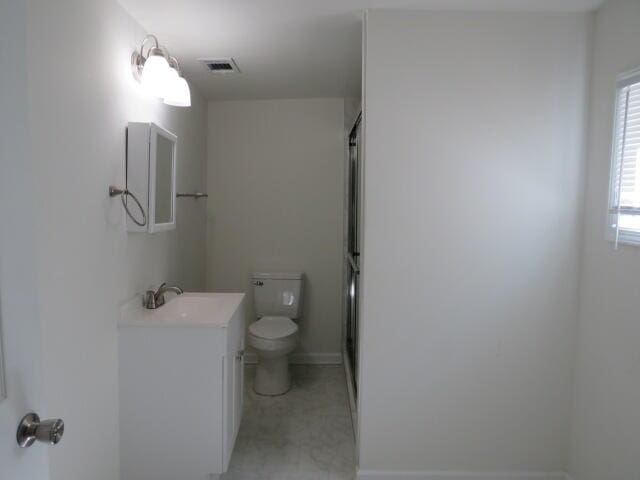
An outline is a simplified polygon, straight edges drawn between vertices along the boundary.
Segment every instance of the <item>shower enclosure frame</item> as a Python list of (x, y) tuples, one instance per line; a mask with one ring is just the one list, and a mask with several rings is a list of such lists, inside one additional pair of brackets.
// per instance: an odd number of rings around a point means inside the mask
[(359, 299), (360, 277), (360, 257), (362, 241), (361, 229), (362, 219), (361, 215), (362, 207), (362, 112), (360, 112), (348, 136), (346, 165), (345, 166), (345, 231), (344, 254), (344, 298), (343, 321), (343, 360), (349, 394), (349, 400), (354, 430), (357, 436), (357, 421), (359, 354)]

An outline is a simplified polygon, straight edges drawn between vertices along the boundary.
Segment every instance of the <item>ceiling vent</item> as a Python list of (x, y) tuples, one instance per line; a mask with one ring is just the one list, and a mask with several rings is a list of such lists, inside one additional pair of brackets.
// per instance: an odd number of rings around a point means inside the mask
[(241, 73), (236, 63), (233, 58), (200, 58), (199, 60), (210, 72), (218, 74), (237, 73)]

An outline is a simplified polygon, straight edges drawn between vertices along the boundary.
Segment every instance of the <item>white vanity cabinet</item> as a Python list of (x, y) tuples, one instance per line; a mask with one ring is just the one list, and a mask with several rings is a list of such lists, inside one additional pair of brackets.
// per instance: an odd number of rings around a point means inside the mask
[(214, 480), (227, 470), (241, 419), (243, 402), (244, 338), (246, 312), (244, 294), (187, 293), (172, 299), (155, 311), (124, 306), (118, 330), (121, 470), (121, 480)]

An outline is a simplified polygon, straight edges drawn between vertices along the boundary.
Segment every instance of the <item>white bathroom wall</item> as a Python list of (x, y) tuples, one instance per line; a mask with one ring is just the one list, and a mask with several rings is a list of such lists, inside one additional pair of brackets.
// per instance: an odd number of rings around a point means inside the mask
[(640, 247), (622, 245), (617, 252), (605, 238), (606, 216), (616, 80), (617, 75), (640, 66), (640, 3), (636, 1), (615, 1), (609, 2), (597, 13), (593, 46), (593, 64), (590, 94), (590, 122), (588, 150), (588, 180), (586, 194), (584, 245), (582, 260), (578, 357), (570, 472), (575, 480), (625, 480), (639, 477), (640, 402), (640, 299), (638, 295), (637, 281), (640, 268)]
[(583, 175), (583, 137), (591, 16), (587, 14), (545, 14), (449, 13), (369, 11), (366, 24), (365, 73), (366, 84), (364, 249), (360, 395), (360, 478), (404, 478), (402, 472), (414, 478), (442, 478), (435, 473), (446, 471), (450, 478), (474, 478), (481, 472), (515, 472), (512, 477), (565, 478), (556, 472), (566, 470), (578, 291), (581, 199)]
[(342, 250), (344, 133), (344, 103), (342, 99), (304, 99), (296, 100), (227, 101), (209, 103), (207, 203), (207, 288), (216, 291), (247, 291), (250, 299), (250, 317), (254, 317), (249, 274), (253, 271), (302, 270), (306, 275), (303, 317), (300, 321), (300, 343), (293, 359), (299, 361), (340, 361), (341, 315)]
[[(37, 309), (43, 329), (44, 363), (43, 374), (47, 408), (41, 414), (64, 418), (67, 429), (62, 443), (49, 450), (51, 480), (81, 479), (110, 480), (119, 479), (117, 351), (116, 325), (120, 303), (165, 280), (193, 291), (204, 287), (204, 255), (205, 207), (188, 200), (177, 203), (177, 230), (154, 235), (126, 233), (120, 200), (107, 198), (107, 185), (125, 185), (125, 128), (128, 121), (155, 121), (178, 135), (178, 190), (205, 190), (206, 104), (196, 91), (192, 91), (193, 108), (186, 109), (164, 106), (158, 100), (147, 97), (130, 74), (130, 53), (138, 47), (145, 33), (115, 0), (61, 0), (57, 1), (31, 0), (27, 2), (26, 92), (32, 171), (34, 213), (24, 212), (35, 221), (34, 244), (35, 288), (30, 294), (37, 299)], [(21, 210), (20, 197), (16, 193), (8, 200)], [(23, 412), (13, 412), (15, 423)], [(25, 243), (30, 241), (29, 232), (25, 230)]]

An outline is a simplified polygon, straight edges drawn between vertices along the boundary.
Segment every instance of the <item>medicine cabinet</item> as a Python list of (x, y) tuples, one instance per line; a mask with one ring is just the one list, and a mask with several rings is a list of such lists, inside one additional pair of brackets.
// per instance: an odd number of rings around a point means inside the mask
[[(127, 230), (134, 232), (146, 232), (153, 233), (167, 230), (175, 229), (176, 223), (175, 201), (177, 137), (172, 133), (153, 123), (129, 122), (127, 130), (127, 158), (126, 162), (127, 190), (138, 198), (142, 206), (146, 210), (147, 222), (142, 226), (127, 215)], [(127, 203), (133, 200), (126, 198)]]

